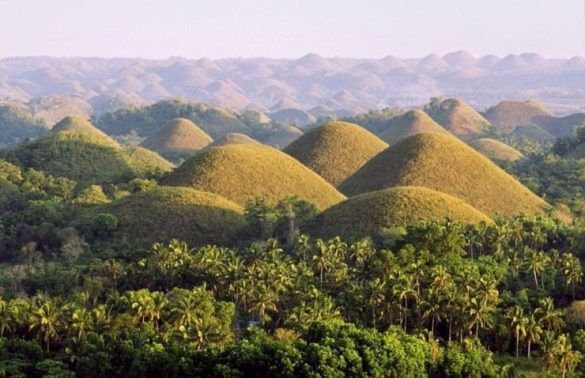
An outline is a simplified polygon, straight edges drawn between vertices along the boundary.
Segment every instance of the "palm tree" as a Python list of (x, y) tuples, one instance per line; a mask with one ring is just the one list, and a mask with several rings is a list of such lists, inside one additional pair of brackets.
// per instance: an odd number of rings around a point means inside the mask
[(496, 308), (489, 302), (476, 297), (472, 297), (469, 301), (467, 308), (467, 313), (468, 329), (472, 329), (475, 328), (475, 337), (478, 338), (479, 334), (480, 328), (490, 328), (493, 324), (493, 314)]
[(407, 329), (409, 305), (409, 297), (416, 301), (418, 298), (418, 292), (412, 275), (402, 273), (397, 279), (397, 285), (393, 288), (394, 294), (398, 297), (399, 301), (404, 302), (404, 309), (402, 318), (404, 329), (405, 330)]
[(323, 241), (319, 239), (316, 246), (316, 250), (312, 258), (313, 260), (313, 264), (316, 270), (318, 270), (319, 274), (320, 287), (323, 288), (324, 272), (332, 267), (333, 263), (329, 254), (329, 249), (327, 245)]
[(431, 336), (434, 337), (436, 324), (442, 320), (444, 312), (444, 301), (442, 296), (438, 289), (434, 288), (430, 288), (426, 293), (425, 299), (421, 301), (421, 306), (425, 309), (422, 315), (422, 319), (431, 319)]
[(268, 289), (264, 283), (259, 283), (253, 293), (251, 300), (252, 305), (251, 310), (255, 312), (258, 316), (261, 323), (263, 326), (265, 319), (265, 315), (267, 311), (277, 312), (277, 303), (278, 299), (277, 295), (273, 291)]
[(554, 303), (552, 298), (548, 297), (539, 301), (539, 307), (535, 311), (535, 315), (537, 319), (542, 325), (546, 331), (554, 331), (555, 333), (559, 332), (564, 324), (563, 315), (563, 311), (559, 309), (555, 309)]
[(10, 332), (12, 331), (13, 323), (14, 319), (13, 314), (13, 307), (10, 302), (0, 299), (0, 337), (4, 337), (4, 336), (7, 331)]
[(77, 340), (81, 340), (85, 335), (93, 326), (93, 319), (90, 311), (89, 311), (84, 308), (79, 308), (74, 310), (71, 316), (71, 329), (76, 332)]
[(373, 328), (376, 328), (376, 324), (377, 316), (376, 312), (377, 307), (384, 302), (385, 298), (384, 292), (386, 283), (379, 278), (377, 278), (372, 281), (366, 286), (367, 298), (367, 302), (370, 307)]
[(540, 323), (536, 318), (534, 312), (528, 319), (526, 326), (526, 330), (527, 352), (527, 357), (531, 359), (531, 347), (532, 343), (535, 343), (539, 341), (542, 335), (543, 331), (541, 327)]
[[(541, 251), (528, 250), (527, 248), (528, 253), (526, 253), (528, 259), (527, 263), (529, 268), (532, 272), (535, 285), (535, 288), (538, 289), (539, 285), (538, 277), (542, 275), (548, 267), (550, 262), (550, 258), (546, 254), (545, 252)], [(544, 280), (542, 280), (542, 285), (544, 290)]]
[(575, 300), (575, 286), (582, 282), (583, 272), (582, 273), (581, 263), (579, 259), (570, 253), (565, 253), (561, 258), (562, 271), (565, 278), (565, 282), (567, 286), (571, 286), (572, 290), (572, 299)]
[(507, 310), (506, 317), (509, 321), (510, 326), (513, 331), (515, 335), (516, 343), (516, 357), (520, 356), (519, 355), (519, 347), (520, 339), (526, 335), (526, 328), (528, 323), (528, 319), (525, 315), (523, 308), (517, 305)]
[(50, 342), (59, 337), (59, 328), (62, 323), (62, 315), (61, 310), (57, 304), (51, 300), (44, 300), (33, 308), (30, 314), (29, 323), (29, 330), (35, 333), (36, 337), (44, 341), (48, 353), (50, 350)]

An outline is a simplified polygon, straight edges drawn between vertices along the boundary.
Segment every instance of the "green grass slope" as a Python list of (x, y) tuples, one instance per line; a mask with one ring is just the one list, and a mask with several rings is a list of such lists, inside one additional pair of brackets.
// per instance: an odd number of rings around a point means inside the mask
[(357, 125), (345, 122), (336, 121), (325, 124), (306, 133), (291, 144), (284, 151), (317, 173), (332, 185), (336, 186), (363, 166), (366, 162), (386, 148), (388, 144), (384, 142), (373, 134)]
[(438, 100), (433, 101), (425, 107), (425, 111), (438, 123), (444, 127), (445, 129), (461, 139), (467, 141), (477, 138), (492, 128), (491, 123), (469, 105), (460, 99), (451, 98), (440, 101)]
[(491, 160), (499, 164), (509, 162), (515, 162), (524, 158), (524, 156), (521, 152), (510, 146), (502, 142), (489, 138), (481, 138), (471, 142), (471, 146), (476, 150)]
[(318, 208), (323, 209), (342, 201), (345, 197), (322, 178), (293, 158), (278, 150), (267, 146), (245, 145), (227, 145), (207, 149), (199, 153), (181, 165), (163, 179), (163, 184), (177, 186), (185, 186), (208, 192), (215, 193), (242, 205), (256, 197), (263, 197), (270, 201), (275, 202), (288, 196), (296, 196), (300, 199), (314, 203)]
[(89, 132), (65, 130), (45, 136), (33, 142), (23, 144), (7, 153), (8, 158), (24, 167), (38, 169), (57, 176), (67, 177), (74, 180), (83, 185), (94, 183), (100, 184), (121, 182), (137, 177), (149, 177), (158, 176), (172, 168), (171, 164), (156, 154), (141, 148), (129, 149), (124, 149), (101, 135)]
[(393, 117), (388, 120), (386, 125), (380, 135), (381, 139), (389, 143), (395, 143), (407, 137), (421, 133), (440, 133), (447, 134), (448, 132), (440, 125), (436, 122), (427, 114), (421, 110), (412, 110)]
[(366, 193), (350, 198), (328, 209), (320, 214), (314, 223), (312, 232), (316, 236), (323, 238), (330, 238), (340, 234), (352, 239), (359, 239), (364, 237), (377, 235), (384, 229), (415, 224), (423, 221), (434, 220), (441, 220), (447, 217), (466, 223), (493, 222), (486, 215), (459, 199), (437, 191), (422, 187), (404, 186)]
[(190, 120), (183, 118), (174, 118), (156, 132), (143, 141), (141, 146), (157, 152), (161, 154), (172, 153), (178, 153), (188, 155), (192, 155), (213, 142), (211, 137)]
[(97, 128), (93, 125), (86, 119), (80, 116), (72, 115), (74, 116), (68, 116), (64, 118), (52, 127), (50, 133), (55, 134), (62, 132), (71, 132), (88, 134), (96, 138), (99, 138), (105, 144), (109, 144), (113, 146), (118, 146), (118, 143), (115, 141), (105, 133)]
[(340, 185), (340, 190), (350, 196), (397, 186), (422, 186), (448, 194), (463, 200), (472, 206), (490, 216), (497, 214), (508, 215), (541, 213), (548, 209), (549, 205), (485, 157), (454, 137), (440, 134), (418, 134), (393, 145), (372, 159), (357, 172)]
[(208, 147), (216, 147), (225, 145), (236, 144), (245, 144), (260, 145), (261, 143), (249, 136), (241, 133), (228, 133), (223, 136), (213, 141)]
[(131, 195), (114, 202), (97, 207), (90, 214), (85, 217), (85, 222), (90, 222), (93, 216), (100, 213), (109, 213), (115, 215), (118, 219), (119, 224), (112, 236), (113, 240), (126, 242), (130, 245), (148, 248), (155, 242), (165, 242), (175, 238), (186, 242), (193, 247), (207, 244), (232, 245), (237, 241), (237, 235), (243, 228), (245, 224), (242, 207), (218, 195), (199, 191), (194, 189), (177, 187), (159, 187), (152, 190)]

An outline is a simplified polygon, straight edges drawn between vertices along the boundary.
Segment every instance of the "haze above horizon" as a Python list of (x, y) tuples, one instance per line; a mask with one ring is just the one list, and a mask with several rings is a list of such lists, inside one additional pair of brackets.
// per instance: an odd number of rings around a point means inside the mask
[(404, 57), (420, 57), (432, 53), (442, 54), (463, 49), (477, 56), (492, 54), (502, 56), (512, 53), (537, 52), (549, 57), (568, 57), (585, 54), (585, 16), (583, 0), (494, 0), (489, 2), (477, 0), (463, 2), (455, 0), (428, 1), (420, 0), (401, 1), (375, 0), (359, 2), (344, 0), (307, 0), (289, 1), (251, 0), (244, 2), (221, 0), (210, 1), (114, 0), (46, 0), (41, 2), (29, 0), (0, 0), (0, 58), (19, 56), (75, 56), (163, 58), (178, 56), (189, 58), (267, 57), (282, 58), (296, 58), (311, 52), (326, 56), (377, 58), (389, 55)]

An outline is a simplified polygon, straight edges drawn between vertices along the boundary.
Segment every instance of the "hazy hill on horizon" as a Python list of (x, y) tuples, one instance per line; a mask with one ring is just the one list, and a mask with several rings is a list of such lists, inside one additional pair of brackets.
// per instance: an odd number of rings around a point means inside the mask
[[(389, 56), (380, 59), (330, 58), (310, 53), (298, 59), (242, 58), (212, 60), (208, 59), (187, 59), (175, 57), (163, 60), (151, 60), (135, 58), (95, 58), (17, 57), (0, 59), (0, 99), (28, 104), (34, 116), (45, 119), (50, 125), (69, 114), (89, 115), (131, 106), (139, 106), (170, 98), (181, 97), (191, 101), (204, 102), (235, 110), (251, 108), (268, 113), (276, 113), (279, 118), (302, 124), (328, 115), (348, 116), (375, 108), (420, 106), (433, 96), (461, 98), (480, 112), (504, 99), (538, 99), (557, 114), (566, 114), (585, 109), (585, 89), (579, 84), (585, 82), (585, 58), (579, 57), (568, 59), (549, 59), (533, 54), (510, 55), (505, 57), (476, 57), (463, 50), (441, 56), (433, 54), (415, 60)], [(289, 109), (303, 110), (295, 113)]]

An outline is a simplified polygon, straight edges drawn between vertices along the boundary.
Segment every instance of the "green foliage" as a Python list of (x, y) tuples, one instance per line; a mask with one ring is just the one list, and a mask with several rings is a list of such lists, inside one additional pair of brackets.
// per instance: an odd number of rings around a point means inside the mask
[(0, 104), (0, 148), (7, 147), (13, 147), (28, 139), (34, 139), (44, 134), (46, 129), (44, 124), (41, 120), (33, 118), (28, 112), (21, 108), (14, 106)]
[(109, 198), (108, 198), (99, 185), (91, 185), (81, 191), (76, 197), (73, 202), (79, 205), (83, 206), (87, 206), (98, 205), (110, 202)]

